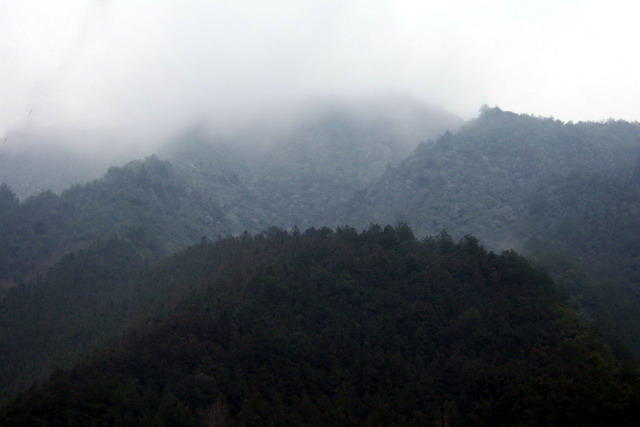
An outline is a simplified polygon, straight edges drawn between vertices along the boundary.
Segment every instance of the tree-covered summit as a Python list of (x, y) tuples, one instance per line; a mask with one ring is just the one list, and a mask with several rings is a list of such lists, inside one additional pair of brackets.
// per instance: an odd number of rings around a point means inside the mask
[(640, 193), (638, 177), (640, 153), (640, 124), (620, 121), (565, 123), (557, 120), (513, 113), (494, 108), (484, 108), (478, 118), (470, 121), (459, 131), (419, 145), (413, 154), (394, 167), (390, 167), (380, 181), (355, 195), (345, 209), (345, 222), (363, 227), (370, 222), (393, 223), (399, 221), (407, 222), (420, 234), (431, 234), (445, 229), (457, 238), (470, 233), (494, 250), (515, 248), (546, 268), (572, 293), (575, 308), (595, 319), (628, 346), (634, 348), (636, 361), (640, 360), (637, 344), (640, 340), (640, 295), (636, 286), (640, 281)]

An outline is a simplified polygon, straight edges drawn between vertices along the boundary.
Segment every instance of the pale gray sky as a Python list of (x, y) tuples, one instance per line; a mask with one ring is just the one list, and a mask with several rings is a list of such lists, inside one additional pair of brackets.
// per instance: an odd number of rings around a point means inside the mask
[(481, 104), (498, 105), (503, 109), (576, 121), (615, 118), (640, 121), (639, 2), (612, 0), (605, 1), (445, 0), (441, 1), (317, 0), (0, 0), (0, 137), (12, 129), (23, 126), (101, 129), (137, 133), (154, 137), (206, 116), (225, 122), (257, 113), (281, 108), (311, 96), (365, 96), (381, 92), (400, 92), (442, 107), (466, 119), (475, 116)]

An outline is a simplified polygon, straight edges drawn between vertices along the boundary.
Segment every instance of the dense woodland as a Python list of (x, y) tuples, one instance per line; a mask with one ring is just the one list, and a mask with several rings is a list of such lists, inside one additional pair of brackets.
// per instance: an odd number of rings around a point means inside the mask
[[(354, 197), (345, 219), (350, 224), (365, 226), (370, 222), (392, 223), (404, 221), (414, 226), (419, 234), (432, 234), (444, 229), (456, 237), (471, 233), (493, 249), (518, 249), (545, 267), (573, 295), (575, 308), (605, 324), (613, 341), (622, 340), (627, 347), (634, 347), (640, 342), (640, 237), (640, 183), (638, 179), (640, 148), (640, 124), (612, 121), (605, 123), (568, 123), (485, 108), (479, 118), (467, 124), (456, 134), (446, 134), (434, 142), (423, 142), (411, 156), (387, 171), (380, 181)], [(635, 347), (633, 356), (640, 362), (640, 348)]]
[(64, 256), (45, 277), (27, 285), (22, 285), (9, 291), (0, 308), (0, 339), (2, 343), (0, 354), (0, 395), (5, 396), (29, 386), (33, 381), (46, 378), (56, 366), (69, 366), (79, 361), (93, 348), (104, 343), (121, 330), (133, 324), (136, 319), (144, 315), (144, 310), (154, 299), (169, 296), (145, 288), (146, 282), (140, 283), (158, 257), (156, 244), (140, 232), (121, 238), (98, 242), (86, 249)]
[[(168, 254), (205, 236), (211, 238), (246, 231), (259, 232), (270, 226), (290, 228), (294, 226), (328, 225), (353, 192), (377, 180), (383, 174), (386, 163), (398, 161), (410, 153), (420, 137), (434, 137), (448, 129), (457, 128), (461, 122), (458, 118), (408, 99), (383, 98), (362, 106), (328, 102), (303, 108), (295, 124), (274, 130), (264, 125), (239, 131), (237, 135), (211, 136), (197, 126), (158, 150), (158, 155), (108, 169), (103, 177), (87, 184), (77, 182), (59, 194), (47, 191), (24, 198), (24, 190), (17, 194), (25, 199), (19, 203), (15, 190), (4, 184), (0, 189), (0, 283), (16, 284), (44, 271), (64, 253), (88, 245), (96, 239), (116, 235), (131, 228), (142, 228), (155, 235)], [(32, 178), (33, 174), (44, 174), (38, 185), (45, 186), (58, 179), (54, 174), (87, 166), (71, 154), (65, 162), (49, 155), (35, 141), (27, 145), (35, 148), (29, 155), (43, 165), (32, 172), (29, 162), (18, 162), (22, 168), (2, 166), (14, 160), (15, 154), (0, 147), (0, 176), (17, 185)], [(23, 143), (25, 136), (3, 143)]]
[[(119, 234), (134, 229), (142, 229), (154, 235), (168, 251), (175, 250), (199, 238), (208, 230), (202, 225), (190, 220), (193, 214), (184, 214), (191, 201), (183, 196), (184, 186), (169, 163), (150, 158), (143, 162), (133, 162), (122, 168), (111, 168), (101, 180), (82, 186), (74, 186), (59, 195), (49, 192), (43, 192), (20, 203), (7, 186), (0, 187), (2, 221), (0, 223), (0, 278), (6, 282), (16, 284), (22, 281), (29, 281), (40, 272), (44, 272), (65, 253), (88, 245), (95, 239)], [(210, 206), (210, 212), (215, 211), (215, 206)]]
[(71, 370), (56, 372), (51, 379), (10, 400), (0, 411), (1, 425), (91, 425), (258, 425), (306, 424), (311, 425), (452, 425), (520, 425), (633, 424), (639, 415), (640, 379), (636, 370), (618, 363), (597, 333), (563, 303), (551, 279), (512, 251), (499, 255), (486, 251), (470, 236), (456, 243), (447, 235), (417, 241), (409, 227), (371, 227), (361, 234), (352, 229), (310, 229), (303, 233), (271, 229), (254, 237), (247, 235), (196, 245), (157, 266), (163, 274), (151, 274), (158, 292), (176, 289), (172, 281), (189, 290), (169, 305), (159, 306), (146, 324), (114, 341)]
[[(400, 102), (395, 109), (326, 107), (308, 112), (284, 132), (258, 128), (233, 136), (214, 136), (199, 128), (183, 134), (150, 157), (107, 170), (105, 177), (58, 192), (47, 191), (19, 200), (11, 187), (0, 184), (0, 399), (6, 399), (1, 418), (6, 425), (42, 425), (38, 420), (51, 417), (54, 426), (73, 418), (80, 425), (140, 425), (194, 425), (209, 417), (226, 417), (230, 424), (403, 424), (604, 424), (606, 419), (631, 422), (638, 399), (637, 377), (640, 349), (640, 124), (627, 122), (571, 123), (483, 108), (478, 118), (464, 124), (445, 114)], [(515, 253), (485, 252), (478, 242), (494, 252), (515, 249), (549, 272), (551, 279)], [(12, 399), (34, 381), (44, 381), (57, 368), (54, 378)], [(381, 228), (370, 223), (409, 225)]]

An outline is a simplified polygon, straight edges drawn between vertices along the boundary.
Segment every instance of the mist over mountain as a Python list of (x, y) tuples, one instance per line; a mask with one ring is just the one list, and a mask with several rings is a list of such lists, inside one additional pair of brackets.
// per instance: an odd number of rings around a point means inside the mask
[(83, 184), (103, 176), (110, 167), (122, 165), (133, 160), (151, 155), (154, 150), (123, 135), (116, 135), (111, 131), (27, 127), (9, 132), (0, 142), (0, 182), (9, 185), (18, 197), (22, 200), (47, 190), (59, 193), (75, 184)]
[(362, 226), (372, 222), (391, 223), (402, 221), (412, 225), (420, 233), (432, 234), (444, 229), (456, 236), (471, 234), (479, 237), (488, 246), (497, 250), (515, 248), (532, 257), (551, 271), (574, 295), (576, 307), (596, 317), (614, 319), (616, 334), (632, 348), (640, 337), (640, 319), (636, 308), (640, 300), (638, 266), (640, 241), (635, 230), (639, 227), (640, 199), (637, 175), (640, 146), (640, 124), (620, 121), (572, 123), (505, 112), (497, 108), (484, 108), (479, 117), (467, 123), (459, 132), (445, 135), (435, 141), (421, 144), (414, 153), (395, 167), (389, 168), (379, 182), (356, 194), (346, 208), (344, 222)]
[[(569, 218), (558, 218), (559, 210), (566, 210), (567, 200), (559, 200), (562, 196), (553, 192), (571, 192), (569, 188), (557, 188), (577, 181), (597, 181), (617, 186), (624, 191), (634, 191), (636, 184), (634, 176), (640, 153), (640, 124), (610, 121), (605, 123), (564, 123), (554, 119), (520, 115), (485, 106), (478, 118), (467, 122), (459, 132), (448, 133), (433, 141), (423, 142), (413, 154), (394, 167), (389, 168), (380, 181), (355, 197), (350, 207), (354, 212), (346, 215), (348, 223), (405, 221), (415, 225), (419, 232), (432, 234), (445, 228), (456, 235), (474, 234), (491, 246), (500, 249), (510, 248), (533, 230), (524, 228), (532, 221), (543, 217), (551, 223), (538, 225), (536, 233), (549, 233)], [(619, 205), (625, 201), (611, 193), (609, 204)], [(581, 198), (589, 200), (591, 194), (580, 194)]]
[[(156, 155), (109, 168), (102, 178), (67, 188), (58, 195), (49, 190), (20, 201), (8, 185), (0, 186), (0, 281), (5, 295), (0, 302), (0, 358), (3, 368), (0, 392), (5, 398), (50, 375), (56, 367), (71, 368), (98, 349), (114, 349), (109, 342), (133, 331), (149, 335), (149, 352), (144, 356), (120, 346), (124, 359), (90, 359), (86, 383), (78, 382), (78, 370), (60, 374), (50, 383), (12, 402), (1, 414), (7, 420), (21, 420), (28, 406), (64, 402), (66, 417), (82, 417), (84, 391), (66, 396), (56, 381), (103, 391), (104, 368), (174, 350), (156, 347), (154, 320), (198, 337), (202, 330), (191, 326), (193, 311), (181, 312), (181, 304), (210, 308), (214, 324), (221, 308), (207, 298), (226, 298), (213, 283), (218, 279), (239, 290), (228, 304), (264, 297), (278, 304), (258, 310), (271, 320), (279, 307), (315, 307), (314, 297), (289, 296), (282, 288), (299, 258), (282, 247), (313, 251), (310, 263), (323, 263), (328, 254), (346, 259), (363, 245), (374, 250), (353, 264), (327, 265), (328, 275), (319, 281), (330, 286), (343, 284), (342, 271), (363, 273), (360, 289), (333, 299), (319, 311), (340, 307), (342, 297), (370, 304), (367, 280), (383, 284), (413, 282), (411, 259), (423, 250), (448, 261), (430, 266), (437, 290), (426, 299), (447, 325), (432, 353), (419, 351), (426, 360), (451, 345), (484, 355), (527, 354), (530, 359), (513, 359), (501, 368), (476, 359), (467, 363), (482, 365), (497, 376), (475, 378), (461, 365), (451, 366), (459, 382), (450, 389), (434, 370), (439, 356), (421, 367), (407, 368), (417, 356), (413, 347), (386, 356), (388, 369), (430, 371), (437, 391), (420, 404), (430, 409), (403, 415), (412, 420), (452, 416), (459, 420), (494, 419), (568, 420), (551, 408), (548, 419), (538, 412), (495, 413), (501, 405), (524, 404), (525, 390), (557, 390), (570, 405), (593, 405), (595, 417), (629, 419), (633, 399), (627, 392), (635, 387), (640, 348), (639, 241), (635, 232), (640, 225), (639, 160), (640, 124), (621, 121), (569, 123), (483, 107), (478, 118), (462, 124), (458, 118), (405, 97), (370, 98), (366, 103), (334, 100), (310, 104), (291, 115), (279, 113), (241, 128), (217, 128), (203, 122), (156, 146)], [(140, 379), (136, 370), (118, 371), (114, 387), (142, 404), (136, 410), (98, 392), (90, 397), (124, 414), (168, 405), (177, 410), (185, 426), (193, 424), (207, 407), (222, 408), (239, 421), (276, 419), (292, 408), (296, 419), (322, 419), (323, 405), (306, 408), (276, 402), (294, 398), (288, 384), (281, 386), (275, 398), (264, 383), (277, 364), (256, 378), (250, 387), (267, 390), (252, 404), (244, 407), (245, 390), (207, 382), (206, 397), (189, 397), (182, 384), (198, 372), (177, 370), (172, 381)], [(371, 401), (345, 379), (342, 393), (330, 387), (307, 395), (319, 399), (340, 395), (363, 412), (333, 413), (333, 420), (364, 420)], [(500, 275), (513, 278), (513, 290), (528, 282), (532, 293), (476, 295), (469, 284), (494, 283)], [(249, 356), (229, 350), (216, 365), (201, 365), (202, 372), (221, 380), (236, 362)], [(554, 281), (533, 271), (511, 253), (497, 259), (468, 234), (492, 250), (517, 249), (548, 270)], [(598, 376), (602, 387), (589, 396), (571, 397), (585, 372)], [(527, 369), (554, 370), (568, 382), (546, 384), (542, 374), (530, 383), (514, 381), (526, 375)], [(459, 312), (450, 313), (446, 285), (449, 273), (457, 279)], [(520, 332), (504, 332), (497, 321), (481, 322), (495, 316), (526, 325)], [(598, 354), (599, 365), (569, 338), (576, 335)], [(538, 301), (521, 319), (515, 307), (528, 298)], [(507, 396), (489, 393), (505, 381), (514, 384)], [(382, 268), (398, 255), (407, 256), (392, 273)], [(479, 307), (513, 309), (516, 316), (482, 311)], [(402, 404), (395, 401), (378, 417), (391, 417)], [(208, 352), (227, 352), (206, 339), (201, 345)], [(461, 324), (469, 326), (463, 341), (452, 343)], [(260, 410), (267, 402), (281, 409), (270, 415)], [(398, 386), (385, 381), (378, 399)], [(422, 298), (401, 292), (388, 301)], [(209, 247), (205, 240), (227, 235), (240, 236), (221, 240)], [(250, 306), (245, 322), (261, 322)], [(383, 323), (377, 326), (355, 333), (373, 336)], [(348, 323), (352, 308), (345, 307), (340, 321)], [(476, 384), (472, 395), (465, 395), (463, 384)], [(541, 342), (559, 340), (539, 354)], [(392, 327), (384, 341), (398, 342)], [(252, 347), (260, 340), (250, 333), (246, 343)], [(318, 370), (318, 380), (338, 373)], [(571, 362), (584, 366), (575, 378)], [(170, 259), (166, 259), (194, 242), (201, 242)], [(493, 401), (484, 410), (477, 398)], [(334, 232), (322, 227), (348, 225)], [(355, 352), (376, 352), (365, 345)], [(372, 223), (405, 225), (383, 228)], [(459, 264), (485, 266), (467, 270)], [(553, 339), (541, 330), (555, 330)], [(141, 422), (147, 415), (130, 415)], [(439, 238), (418, 239), (440, 233)]]
[(376, 182), (382, 175), (387, 165), (394, 164), (410, 154), (421, 141), (438, 136), (447, 131), (455, 131), (462, 123), (460, 119), (439, 109), (409, 98), (395, 95), (347, 101), (334, 99), (310, 103), (287, 119), (280, 118), (258, 126), (240, 129), (237, 133), (217, 137), (202, 128), (187, 134), (171, 143), (160, 152), (160, 157), (169, 160), (201, 196), (221, 201), (224, 209), (231, 209), (228, 220), (238, 222), (238, 228), (257, 231), (262, 227), (274, 225), (288, 228), (296, 226), (305, 228), (312, 225), (339, 225), (337, 214), (354, 192)]
[[(0, 182), (8, 184), (21, 200), (47, 190), (59, 193), (75, 184), (82, 184), (101, 177), (110, 167), (123, 165), (130, 161), (156, 154), (171, 160), (188, 162), (188, 156), (196, 157), (194, 144), (203, 142), (203, 150), (225, 150), (227, 156), (241, 156), (246, 163), (252, 157), (267, 155), (273, 171), (281, 169), (283, 162), (287, 168), (293, 162), (316, 162), (326, 169), (331, 160), (325, 156), (335, 156), (334, 171), (324, 170), (318, 174), (352, 174), (341, 178), (358, 188), (378, 177), (386, 163), (398, 161), (410, 153), (417, 144), (426, 138), (434, 138), (448, 130), (453, 131), (463, 123), (461, 119), (440, 109), (404, 95), (392, 94), (349, 98), (328, 97), (312, 99), (286, 107), (276, 106), (270, 111), (247, 116), (232, 123), (221, 123), (203, 118), (194, 125), (174, 134), (166, 133), (159, 135), (156, 140), (145, 138), (125, 130), (87, 130), (35, 127), (28, 124), (9, 133), (0, 140)], [(348, 157), (350, 161), (357, 158), (360, 163), (349, 168), (337, 162)], [(260, 170), (268, 167), (266, 159), (261, 158)], [(232, 158), (218, 161), (216, 170)], [(235, 168), (233, 173), (242, 174), (241, 168)]]
[(633, 54), (640, 36), (640, 3), (625, 0), (544, 2), (442, 0), (396, 2), (291, 0), (235, 1), (2, 0), (0, 8), (0, 426), (395, 425), (636, 425), (640, 415), (640, 134), (640, 56)]

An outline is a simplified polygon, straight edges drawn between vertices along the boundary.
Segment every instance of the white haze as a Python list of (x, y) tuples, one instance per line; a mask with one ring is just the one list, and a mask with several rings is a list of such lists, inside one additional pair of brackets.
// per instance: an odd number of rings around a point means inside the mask
[(200, 120), (215, 128), (230, 128), (257, 117), (264, 118), (276, 111), (282, 115), (309, 98), (333, 96), (355, 98), (384, 93), (404, 93), (468, 119), (475, 116), (481, 104), (498, 105), (504, 109), (571, 120), (640, 119), (640, 60), (635, 43), (640, 39), (639, 8), (634, 1), (552, 1), (496, 0), (492, 1), (266, 0), (0, 0), (0, 139), (17, 129), (62, 130), (84, 133), (103, 133), (138, 145), (161, 140)]

